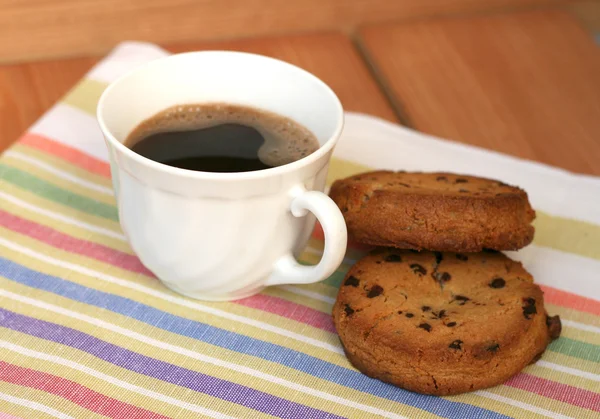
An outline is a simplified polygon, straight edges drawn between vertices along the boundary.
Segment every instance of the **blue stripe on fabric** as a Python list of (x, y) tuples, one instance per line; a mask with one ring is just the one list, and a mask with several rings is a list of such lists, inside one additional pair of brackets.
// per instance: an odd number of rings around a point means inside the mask
[(491, 419), (508, 417), (499, 413), (475, 406), (438, 397), (421, 395), (407, 391), (368, 377), (360, 373), (322, 360), (295, 350), (225, 330), (168, 313), (133, 300), (83, 286), (60, 278), (35, 271), (4, 258), (0, 258), (0, 274), (7, 278), (25, 285), (50, 292), (70, 299), (112, 311), (170, 332), (202, 341), (217, 346), (278, 363), (328, 381), (393, 401), (416, 407), (446, 418), (480, 418)]

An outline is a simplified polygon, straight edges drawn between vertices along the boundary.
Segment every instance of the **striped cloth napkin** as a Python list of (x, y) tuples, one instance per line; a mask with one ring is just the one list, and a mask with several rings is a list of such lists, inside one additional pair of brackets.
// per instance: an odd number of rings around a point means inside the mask
[[(341, 418), (434, 418), (596, 418), (600, 417), (600, 180), (426, 136), (366, 115), (348, 114), (346, 127), (331, 167), (330, 180), (374, 167), (411, 170), (447, 170), (492, 177), (524, 187), (538, 211), (535, 244), (510, 255), (521, 260), (544, 288), (549, 313), (561, 315), (564, 327), (562, 337), (551, 344), (542, 359), (499, 387), (451, 397), (421, 396), (369, 378), (356, 371), (346, 360), (331, 321), (330, 310), (345, 271), (362, 252), (351, 246), (341, 269), (325, 281), (314, 285), (270, 287), (259, 295), (232, 303), (210, 303), (187, 299), (164, 288), (133, 254), (119, 228), (104, 143), (94, 117), (96, 100), (109, 82), (137, 65), (167, 53), (149, 44), (128, 43), (120, 45), (20, 139), (0, 160), (0, 419), (27, 418), (199, 418)], [(318, 229), (301, 259), (314, 263), (320, 256), (323, 245)]]

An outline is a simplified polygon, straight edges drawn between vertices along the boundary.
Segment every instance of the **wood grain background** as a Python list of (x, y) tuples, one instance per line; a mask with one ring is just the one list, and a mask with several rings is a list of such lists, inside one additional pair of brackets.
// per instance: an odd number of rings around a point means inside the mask
[(161, 43), (237, 38), (273, 34), (330, 30), (348, 31), (367, 23), (403, 20), (417, 17), (497, 11), (503, 9), (528, 8), (563, 3), (568, 0), (191, 0), (0, 0), (0, 63), (104, 53), (120, 41), (127, 39), (144, 40)]

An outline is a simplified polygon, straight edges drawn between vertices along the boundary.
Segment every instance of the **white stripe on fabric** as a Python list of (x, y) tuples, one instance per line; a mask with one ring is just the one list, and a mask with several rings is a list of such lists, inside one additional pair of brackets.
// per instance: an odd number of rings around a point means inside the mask
[(44, 136), (54, 140), (83, 152), (101, 160), (108, 161), (108, 153), (102, 133), (96, 120), (93, 116), (81, 110), (63, 103), (58, 103), (50, 109), (30, 128), (30, 132)]
[(536, 365), (557, 371), (580, 377), (588, 379), (594, 381), (600, 382), (600, 375), (589, 372), (583, 371), (573, 368), (542, 360), (538, 360), (535, 364)]
[(3, 199), (15, 205), (25, 209), (58, 221), (93, 232), (116, 239), (123, 241), (127, 241), (124, 235), (119, 233), (99, 226), (93, 225), (77, 219), (36, 206), (11, 195), (3, 191), (0, 191), (0, 199)]
[(33, 358), (58, 364), (84, 373), (119, 387), (142, 395), (151, 398), (191, 411), (209, 416), (218, 419), (235, 419), (235, 418), (207, 408), (179, 400), (129, 383), (103, 373), (83, 365), (64, 358), (36, 351), (5, 341), (0, 340), (0, 347)]
[(137, 67), (155, 59), (161, 58), (170, 54), (161, 48), (151, 43), (127, 41), (116, 46), (107, 57), (106, 57), (87, 74), (86, 78), (107, 83), (111, 82), (131, 71)]
[(218, 316), (249, 325), (265, 330), (305, 343), (331, 351), (336, 353), (343, 354), (343, 350), (340, 345), (335, 345), (324, 342), (275, 326), (249, 318), (231, 313), (201, 304), (201, 303), (167, 294), (157, 290), (126, 280), (119, 278), (72, 263), (61, 260), (39, 253), (31, 249), (5, 239), (0, 237), (0, 245), (55, 266), (70, 270), (87, 276), (148, 294), (166, 301)]
[(550, 418), (557, 419), (578, 419), (573, 417), (567, 416), (544, 409), (533, 405), (509, 398), (484, 390), (474, 391), (474, 394), (485, 397), (532, 412), (538, 414), (546, 416)]
[(598, 286), (598, 272), (600, 272), (600, 260), (593, 259), (545, 247), (530, 245), (516, 252), (505, 252), (510, 258), (522, 262), (527, 271), (535, 278), (536, 283), (548, 286), (585, 297), (600, 300), (600, 286)]
[(592, 326), (594, 325), (589, 325), (574, 321), (565, 319), (561, 319), (562, 326), (566, 326), (584, 331), (600, 334), (600, 327)]
[(297, 286), (289, 285), (283, 285), (277, 287), (290, 292), (299, 295), (301, 295), (318, 300), (328, 303), (331, 305), (335, 302), (335, 298), (320, 294)]
[(0, 393), (0, 399), (11, 403), (26, 407), (37, 411), (45, 413), (57, 418), (62, 419), (75, 419), (73, 417), (58, 411), (54, 409), (36, 402), (29, 400), (20, 398), (4, 393)]
[(97, 184), (86, 180), (60, 169), (56, 168), (49, 164), (31, 156), (15, 151), (9, 150), (3, 154), (4, 156), (13, 158), (28, 163), (44, 170), (60, 178), (105, 195), (114, 196), (112, 188)]
[(296, 383), (241, 365), (228, 362), (192, 351), (188, 349), (157, 340), (136, 332), (111, 323), (63, 308), (55, 305), (0, 289), (0, 295), (13, 300), (40, 308), (100, 327), (146, 344), (220, 367), (278, 384), (294, 391), (299, 391), (329, 401), (388, 418), (397, 419), (407, 419), (402, 416), (376, 408), (359, 403)]

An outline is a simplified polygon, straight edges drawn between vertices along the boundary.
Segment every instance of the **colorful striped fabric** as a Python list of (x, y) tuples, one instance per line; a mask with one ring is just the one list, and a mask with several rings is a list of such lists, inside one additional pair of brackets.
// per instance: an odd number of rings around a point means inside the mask
[[(511, 256), (521, 260), (543, 286), (549, 311), (563, 318), (563, 336), (549, 347), (542, 359), (501, 386), (468, 394), (442, 398), (417, 395), (360, 375), (346, 360), (331, 320), (330, 310), (344, 272), (365, 249), (351, 244), (341, 269), (321, 284), (271, 287), (259, 295), (231, 303), (207, 303), (186, 298), (165, 289), (132, 253), (119, 227), (104, 144), (94, 118), (95, 103), (108, 82), (137, 65), (166, 54), (152, 45), (130, 43), (120, 46), (25, 134), (0, 160), (0, 419), (31, 418), (269, 418), (435, 418), (600, 418), (600, 180), (421, 135), (371, 117), (349, 113), (344, 134), (331, 167), (330, 180), (373, 167), (413, 170), (445, 170), (482, 174), (526, 187), (538, 212), (535, 244)], [(323, 242), (318, 228), (302, 258), (308, 264), (319, 259)]]

